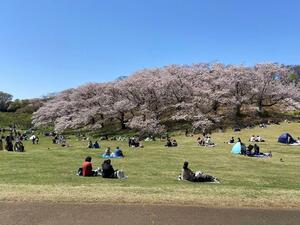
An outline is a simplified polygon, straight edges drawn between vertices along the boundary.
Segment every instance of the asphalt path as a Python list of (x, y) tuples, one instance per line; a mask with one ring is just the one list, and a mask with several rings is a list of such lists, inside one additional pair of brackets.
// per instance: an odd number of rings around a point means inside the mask
[(84, 204), (40, 203), (18, 202), (0, 202), (0, 224), (3, 225), (92, 225), (300, 225), (300, 210), (264, 209), (249, 209), (215, 208), (206, 208), (194, 206), (177, 206), (155, 205), (132, 205)]

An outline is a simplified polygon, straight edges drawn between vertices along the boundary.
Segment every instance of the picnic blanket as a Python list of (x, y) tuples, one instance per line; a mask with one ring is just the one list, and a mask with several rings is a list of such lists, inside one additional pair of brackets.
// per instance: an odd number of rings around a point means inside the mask
[(117, 156), (113, 153), (110, 155), (103, 154), (99, 156), (102, 158), (123, 158), (125, 157)]
[(262, 153), (264, 154), (254, 155), (252, 156), (254, 157), (261, 158), (265, 158), (272, 157), (272, 154), (270, 153)]

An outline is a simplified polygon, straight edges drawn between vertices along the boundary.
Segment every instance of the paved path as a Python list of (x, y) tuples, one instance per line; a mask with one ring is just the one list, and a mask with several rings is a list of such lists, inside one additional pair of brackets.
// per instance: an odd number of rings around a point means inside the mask
[(144, 206), (140, 205), (113, 205), (91, 204), (59, 204), (37, 203), (22, 203), (0, 202), (0, 224), (3, 225), (92, 225), (300, 225), (300, 210), (271, 210), (249, 209), (217, 209), (188, 206), (184, 207), (180, 206), (160, 206), (148, 205)]

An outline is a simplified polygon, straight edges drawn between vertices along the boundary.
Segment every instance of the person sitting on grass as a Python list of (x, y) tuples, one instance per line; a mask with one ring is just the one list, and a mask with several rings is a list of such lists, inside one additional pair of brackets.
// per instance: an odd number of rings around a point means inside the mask
[(254, 153), (252, 151), (254, 147), (254, 146), (250, 144), (246, 149), (246, 155), (251, 157), (252, 155), (253, 157)]
[(256, 140), (256, 139), (255, 135), (252, 135), (249, 140), (251, 142), (255, 142)]
[(110, 147), (107, 147), (104, 154), (106, 156), (110, 156), (112, 153)]
[(105, 178), (117, 178), (117, 174), (112, 165), (111, 164), (111, 160), (109, 159), (105, 160), (104, 161), (102, 164), (102, 177)]
[(205, 146), (205, 141), (204, 137), (202, 138), (198, 137), (197, 142), (199, 146)]
[(255, 143), (253, 149), (254, 147), (254, 155), (260, 155), (260, 149), (258, 145), (256, 144)]
[(98, 149), (100, 148), (100, 146), (98, 142), (96, 140), (93, 146), (93, 148)]
[(139, 140), (138, 139), (133, 137), (134, 138), (129, 138), (128, 141), (129, 147), (139, 147), (140, 145)]
[(93, 148), (93, 144), (92, 141), (89, 141), (87, 148), (88, 147), (89, 148)]
[[(258, 145), (256, 144), (253, 145), (255, 146), (250, 145), (248, 146), (245, 154), (246, 156), (255, 157), (272, 157), (272, 155), (271, 151), (268, 153), (264, 153), (260, 152), (260, 149)], [(251, 151), (254, 150), (254, 152)]]
[(17, 152), (24, 152), (24, 145), (23, 144), (20, 140), (16, 142), (14, 146), (14, 150)]
[(177, 147), (178, 145), (176, 140), (174, 140), (176, 139), (172, 140), (172, 147)]
[(119, 147), (117, 147), (114, 152), (115, 153), (113, 153), (115, 157), (124, 157), (124, 155), (122, 151)]
[(234, 137), (231, 137), (231, 138), (228, 143), (229, 144), (234, 144), (235, 142)]
[(181, 173), (179, 177), (180, 180), (185, 180), (193, 182), (213, 182), (218, 183), (220, 182), (216, 177), (202, 173), (201, 171), (197, 171), (195, 174), (189, 167), (188, 169), (188, 164), (189, 164), (186, 160), (183, 165), (183, 167)]
[(214, 147), (215, 145), (213, 141), (212, 141), (210, 136), (208, 136), (205, 140), (205, 146), (208, 147)]
[(165, 146), (166, 147), (172, 147), (172, 143), (170, 138), (168, 138), (166, 143)]
[(256, 142), (265, 142), (265, 140), (263, 140), (263, 138), (259, 135), (257, 135), (257, 137), (255, 139)]
[(98, 171), (96, 170), (94, 171), (92, 167), (92, 162), (91, 164), (92, 158), (89, 156), (88, 155), (83, 163), (82, 168), (82, 176), (88, 176), (86, 177), (92, 176), (96, 176), (98, 175)]

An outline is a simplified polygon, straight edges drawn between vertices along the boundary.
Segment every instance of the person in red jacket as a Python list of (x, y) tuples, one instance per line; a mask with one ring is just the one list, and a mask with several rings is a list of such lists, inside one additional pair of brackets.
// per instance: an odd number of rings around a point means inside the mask
[(93, 159), (89, 156), (88, 155), (83, 163), (82, 168), (82, 175), (85, 176), (97, 176), (97, 171), (93, 171), (91, 160)]

